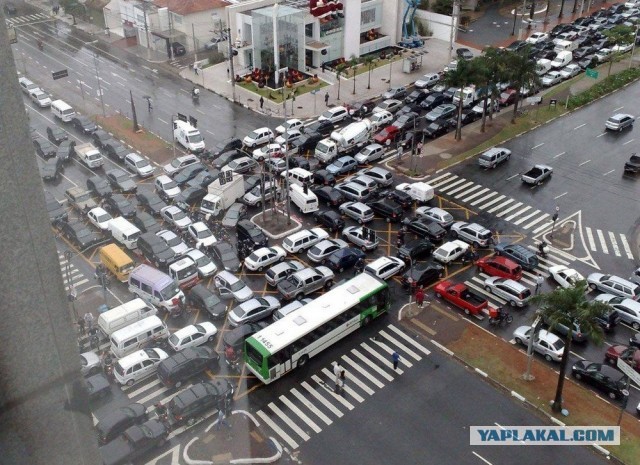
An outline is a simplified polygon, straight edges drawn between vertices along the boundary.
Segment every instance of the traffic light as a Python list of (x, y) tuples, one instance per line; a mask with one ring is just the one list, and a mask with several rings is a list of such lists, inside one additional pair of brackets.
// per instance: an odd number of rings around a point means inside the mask
[(226, 182), (225, 172), (220, 172), (218, 175), (218, 179), (221, 186), (227, 183)]
[(231, 170), (227, 170), (226, 172), (225, 170), (226, 176), (226, 182), (232, 182), (233, 178), (233, 172)]
[(368, 237), (369, 233), (369, 228), (365, 227), (363, 227), (362, 230), (362, 235), (365, 240)]
[(188, 120), (186, 116), (187, 115), (185, 115), (178, 113), (177, 115), (177, 119), (182, 121), (187, 122)]
[(191, 116), (189, 116), (189, 123), (195, 128), (197, 128), (197, 119)]
[(373, 243), (374, 242), (376, 241), (376, 235), (375, 231), (370, 229), (369, 231), (368, 229), (369, 234), (368, 236), (368, 240)]
[(306, 196), (308, 193), (308, 185), (305, 181), (305, 183), (303, 183), (303, 191)]

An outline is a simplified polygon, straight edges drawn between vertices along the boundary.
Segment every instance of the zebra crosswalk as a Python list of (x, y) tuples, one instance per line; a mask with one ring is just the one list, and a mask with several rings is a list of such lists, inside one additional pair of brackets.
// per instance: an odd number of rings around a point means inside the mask
[[(553, 224), (553, 220), (550, 214), (493, 190), (449, 172), (446, 172), (426, 181), (441, 194), (458, 202), (465, 203), (474, 208), (494, 215), (499, 218), (535, 235), (545, 233), (551, 230)], [(586, 243), (591, 252), (599, 251), (605, 254), (609, 254), (634, 260), (634, 256), (628, 241), (624, 234), (585, 227)]]
[(48, 21), (52, 21), (56, 19), (45, 13), (38, 13), (7, 18), (5, 20), (7, 26), (12, 27), (33, 23)]
[(63, 279), (66, 291), (70, 291), (72, 287), (78, 295), (83, 291), (79, 288), (89, 282), (89, 281), (75, 265), (69, 261), (67, 259), (63, 253), (58, 252), (58, 256)]

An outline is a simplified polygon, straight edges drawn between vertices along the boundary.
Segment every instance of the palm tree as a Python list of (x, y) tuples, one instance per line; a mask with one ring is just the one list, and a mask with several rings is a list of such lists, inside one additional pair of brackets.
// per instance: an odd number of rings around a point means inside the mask
[[(603, 328), (597, 323), (596, 318), (604, 315), (610, 308), (607, 304), (596, 301), (590, 301), (586, 300), (587, 282), (583, 280), (577, 283), (574, 288), (558, 288), (552, 292), (535, 296), (531, 299), (531, 303), (539, 306), (539, 315), (554, 329), (561, 325), (567, 328), (572, 328), (578, 324), (581, 333), (585, 335), (593, 342), (599, 345), (603, 340)], [(558, 382), (555, 397), (551, 408), (555, 412), (560, 412), (562, 408), (562, 395), (566, 369), (572, 342), (572, 332), (568, 331), (565, 337), (565, 344), (560, 364)]]
[[(484, 52), (482, 57), (485, 65), (488, 70), (490, 81), (489, 81), (491, 96), (492, 100), (497, 101), (500, 96), (500, 91), (497, 84), (500, 82), (508, 80), (508, 69), (507, 57), (503, 51), (497, 48), (489, 47)], [(488, 113), (489, 120), (491, 120), (493, 116), (494, 108), (492, 105)], [(482, 131), (484, 131), (484, 120), (482, 126)]]
[(443, 79), (445, 84), (451, 87), (457, 87), (459, 95), (458, 104), (457, 120), (455, 136), (455, 140), (461, 140), (462, 134), (461, 135), (462, 123), (462, 112), (464, 103), (463, 98), (463, 91), (466, 86), (471, 83), (471, 67), (470, 62), (461, 59), (459, 60), (455, 69), (451, 69), (446, 72)]
[[(613, 46), (631, 44), (635, 41), (635, 28), (623, 25), (617, 25), (603, 34), (612, 42)], [(613, 62), (617, 60), (622, 53), (620, 51), (616, 51), (611, 56), (609, 61), (608, 76), (610, 75)]]
[(487, 113), (488, 100), (491, 95), (491, 90), (493, 81), (491, 71), (488, 65), (488, 60), (483, 56), (472, 59), (470, 64), (472, 69), (470, 75), (473, 83), (477, 89), (484, 89), (482, 101), (483, 103), (483, 109), (481, 127), (481, 132), (485, 132), (485, 125)]
[(522, 86), (527, 86), (530, 90), (540, 85), (540, 79), (536, 72), (536, 62), (529, 59), (529, 47), (526, 47), (518, 52), (506, 52), (506, 61), (509, 71), (508, 75), (509, 79), (516, 89), (516, 95), (514, 103), (514, 108), (511, 123), (515, 124)]
[(345, 63), (341, 63), (336, 66), (336, 76), (338, 83), (337, 101), (338, 100), (340, 100), (341, 76), (344, 74), (346, 69), (347, 69), (347, 65)]
[(351, 71), (353, 74), (353, 90), (352, 94), (356, 94), (356, 70), (358, 66), (359, 63), (357, 58), (353, 55), (352, 55), (349, 62), (349, 67)]
[(563, 14), (564, 4), (565, 6), (565, 0), (562, 0), (561, 2), (561, 6), (560, 11), (558, 17), (558, 18), (562, 18)]
[(376, 59), (373, 55), (367, 55), (363, 57), (363, 62), (367, 68), (368, 70), (368, 84), (367, 89), (370, 89), (371, 72), (374, 66)]

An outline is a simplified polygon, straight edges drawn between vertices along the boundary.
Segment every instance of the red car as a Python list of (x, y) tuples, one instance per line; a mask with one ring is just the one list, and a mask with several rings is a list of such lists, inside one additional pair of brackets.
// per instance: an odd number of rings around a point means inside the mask
[(446, 280), (438, 283), (434, 288), (436, 297), (443, 299), (464, 310), (467, 315), (471, 314), (476, 315), (481, 313), (484, 308), (488, 307), (488, 301), (482, 296), (473, 292), (463, 283), (455, 283)]
[(395, 126), (388, 126), (382, 130), (374, 136), (374, 141), (379, 144), (384, 145), (389, 145), (399, 137), (401, 132), (399, 128)]
[(480, 259), (475, 263), (478, 268), (478, 271), (483, 272), (491, 276), (497, 276), (518, 281), (522, 278), (522, 269), (520, 265), (509, 259), (503, 256), (487, 256)]
[(640, 373), (640, 349), (623, 345), (613, 345), (605, 352), (605, 360), (609, 363), (615, 366), (619, 358), (621, 358), (627, 362), (634, 370)]
[(501, 106), (507, 106), (513, 104), (515, 101), (516, 93), (516, 89), (509, 88), (500, 94), (498, 101)]

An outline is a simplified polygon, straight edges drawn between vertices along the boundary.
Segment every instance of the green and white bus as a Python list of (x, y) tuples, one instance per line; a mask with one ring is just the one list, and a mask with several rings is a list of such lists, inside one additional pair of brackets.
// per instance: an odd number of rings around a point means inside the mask
[(357, 276), (325, 293), (306, 305), (273, 323), (246, 340), (245, 345), (244, 358), (247, 366), (263, 383), (267, 384), (281, 377), (296, 367), (304, 365), (312, 357), (387, 311), (391, 305), (388, 284), (366, 273), (362, 273)]

